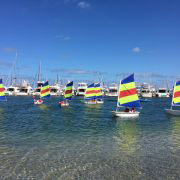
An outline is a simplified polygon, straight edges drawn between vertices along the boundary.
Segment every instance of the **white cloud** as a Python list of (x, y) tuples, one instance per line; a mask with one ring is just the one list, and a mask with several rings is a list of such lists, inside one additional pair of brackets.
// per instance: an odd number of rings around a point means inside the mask
[(140, 48), (138, 47), (136, 47), (132, 49), (133, 52), (138, 53), (140, 52)]
[(78, 7), (85, 9), (86, 8), (90, 8), (92, 6), (90, 4), (84, 1), (80, 1), (82, 2), (78, 2), (77, 6), (78, 4)]

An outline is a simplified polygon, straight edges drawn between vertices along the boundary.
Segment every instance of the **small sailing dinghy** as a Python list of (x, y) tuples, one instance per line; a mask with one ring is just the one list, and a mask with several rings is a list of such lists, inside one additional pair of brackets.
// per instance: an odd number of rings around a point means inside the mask
[(43, 100), (41, 98), (37, 100), (35, 95), (34, 97), (34, 104), (43, 104)]
[(93, 83), (89, 85), (86, 90), (85, 95), (85, 103), (88, 104), (97, 104), (96, 97), (95, 87), (94, 83)]
[(64, 101), (59, 102), (59, 105), (63, 107), (69, 106), (69, 102), (67, 101), (71, 100), (72, 96), (73, 96), (72, 92), (73, 86), (73, 81), (72, 81), (66, 85), (66, 88), (64, 94)]
[(5, 89), (1, 78), (0, 80), (0, 101), (7, 101), (7, 99), (5, 95)]
[(104, 103), (103, 98), (102, 88), (100, 84), (101, 83), (96, 83), (95, 86), (96, 102), (98, 104), (103, 104)]
[(43, 84), (41, 88), (40, 97), (40, 99), (36, 100), (35, 96), (34, 98), (34, 104), (43, 104), (44, 101), (42, 99), (51, 97), (50, 96), (50, 87), (48, 81), (47, 81), (44, 83)]
[(174, 88), (172, 100), (171, 105), (171, 109), (165, 109), (166, 113), (171, 114), (169, 115), (180, 116), (180, 110), (176, 110), (174, 109), (173, 111), (173, 107), (177, 107), (180, 106), (180, 81), (179, 81), (174, 84)]
[[(134, 81), (134, 74), (131, 75), (121, 81), (120, 82), (119, 92), (118, 96), (117, 107), (116, 111), (112, 111), (113, 116), (115, 116), (127, 118), (132, 117), (134, 118), (139, 116), (140, 112), (136, 111), (136, 108), (141, 108), (141, 105), (140, 100), (139, 100), (137, 91), (135, 82)], [(119, 111), (120, 107), (124, 107), (127, 108), (123, 111)], [(131, 111), (130, 109), (131, 107)]]

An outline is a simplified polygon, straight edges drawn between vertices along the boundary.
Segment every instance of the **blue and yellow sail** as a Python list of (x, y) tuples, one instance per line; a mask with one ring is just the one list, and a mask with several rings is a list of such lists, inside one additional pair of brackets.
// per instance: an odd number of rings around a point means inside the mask
[(41, 93), (40, 94), (41, 98), (46, 98), (50, 97), (50, 87), (48, 81), (47, 81), (42, 85), (41, 89)]
[(72, 90), (73, 92), (73, 81), (72, 81), (66, 85), (66, 88), (64, 93), (64, 97), (66, 100), (70, 100), (72, 98), (73, 94)]
[(172, 105), (175, 106), (180, 106), (180, 81), (179, 81), (175, 83), (174, 88), (173, 98)]
[(5, 94), (5, 89), (1, 78), (0, 80), (0, 101), (6, 101), (7, 100)]
[(131, 107), (135, 107), (140, 108), (141, 106), (140, 101), (138, 97), (138, 93), (136, 87), (136, 85), (134, 81), (134, 74), (131, 74), (131, 75), (121, 81), (120, 84), (118, 98), (118, 106), (121, 107), (119, 106)]
[(95, 94), (97, 99), (102, 99), (103, 94), (102, 89), (100, 83), (96, 83), (95, 86)]
[(94, 83), (93, 83), (89, 85), (86, 90), (85, 95), (85, 99), (88, 100), (95, 100), (96, 99), (96, 95)]

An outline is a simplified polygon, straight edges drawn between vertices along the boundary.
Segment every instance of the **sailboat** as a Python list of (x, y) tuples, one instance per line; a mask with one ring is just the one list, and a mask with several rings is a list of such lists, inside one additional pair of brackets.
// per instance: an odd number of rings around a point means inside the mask
[(5, 89), (1, 78), (0, 80), (0, 101), (7, 101), (7, 99), (5, 95)]
[[(134, 74), (131, 74), (131, 75), (127, 77), (121, 81), (120, 82), (119, 92), (118, 94), (117, 107), (116, 111), (112, 111), (112, 112), (114, 116), (125, 117), (138, 117), (140, 113), (141, 112), (136, 111), (136, 108), (141, 108), (140, 100), (139, 100), (135, 82), (134, 81)], [(121, 107), (125, 107), (126, 109), (123, 111), (119, 111), (120, 106)], [(129, 109), (132, 108), (132, 110)]]
[(174, 88), (172, 100), (171, 105), (171, 109), (166, 109), (166, 112), (169, 114), (177, 116), (180, 116), (180, 110), (173, 110), (172, 107), (179, 106), (180, 106), (180, 81), (179, 81), (174, 84)]
[(48, 81), (47, 81), (43, 84), (42, 85), (40, 95), (40, 99), (36, 100), (35, 95), (34, 98), (34, 104), (42, 104), (43, 102), (43, 100), (41, 99), (45, 98), (49, 98), (50, 96), (50, 87)]
[(96, 97), (95, 86), (93, 82), (92, 84), (88, 85), (88, 86), (85, 93), (85, 103), (88, 104), (97, 104)]
[(103, 95), (102, 90), (100, 83), (96, 83), (95, 85), (95, 89), (96, 101), (97, 104), (103, 104), (104, 103), (102, 95)]
[(72, 95), (73, 85), (73, 81), (71, 81), (71, 82), (67, 84), (65, 89), (64, 96), (64, 101), (59, 102), (60, 105), (63, 106), (69, 106), (69, 102), (67, 101), (71, 100), (73, 93)]

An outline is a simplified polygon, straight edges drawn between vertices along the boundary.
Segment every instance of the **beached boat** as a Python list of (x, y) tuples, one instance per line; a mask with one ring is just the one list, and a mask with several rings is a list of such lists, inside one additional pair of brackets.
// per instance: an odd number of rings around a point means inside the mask
[(64, 100), (60, 102), (59, 101), (59, 105), (63, 107), (68, 106), (69, 106), (69, 100), (71, 100), (73, 95), (73, 91), (72, 93), (73, 89), (73, 81), (69, 82), (66, 86), (64, 94)]
[[(140, 113), (141, 112), (136, 111), (136, 108), (141, 108), (140, 100), (139, 100), (135, 82), (134, 81), (134, 74), (131, 75), (121, 81), (120, 82), (119, 92), (118, 96), (117, 105), (116, 111), (114, 111), (112, 112), (113, 116), (124, 117), (124, 118), (131, 117), (138, 117)], [(124, 111), (120, 110), (121, 107), (127, 108)], [(132, 108), (131, 110), (129, 109)]]
[(174, 88), (172, 100), (171, 105), (171, 109), (165, 109), (166, 113), (167, 113), (171, 115), (180, 116), (180, 110), (174, 109), (172, 108), (175, 107), (180, 107), (180, 81), (179, 81), (174, 84)]
[(0, 101), (7, 101), (7, 99), (5, 95), (5, 88), (3, 84), (2, 79), (0, 79)]

